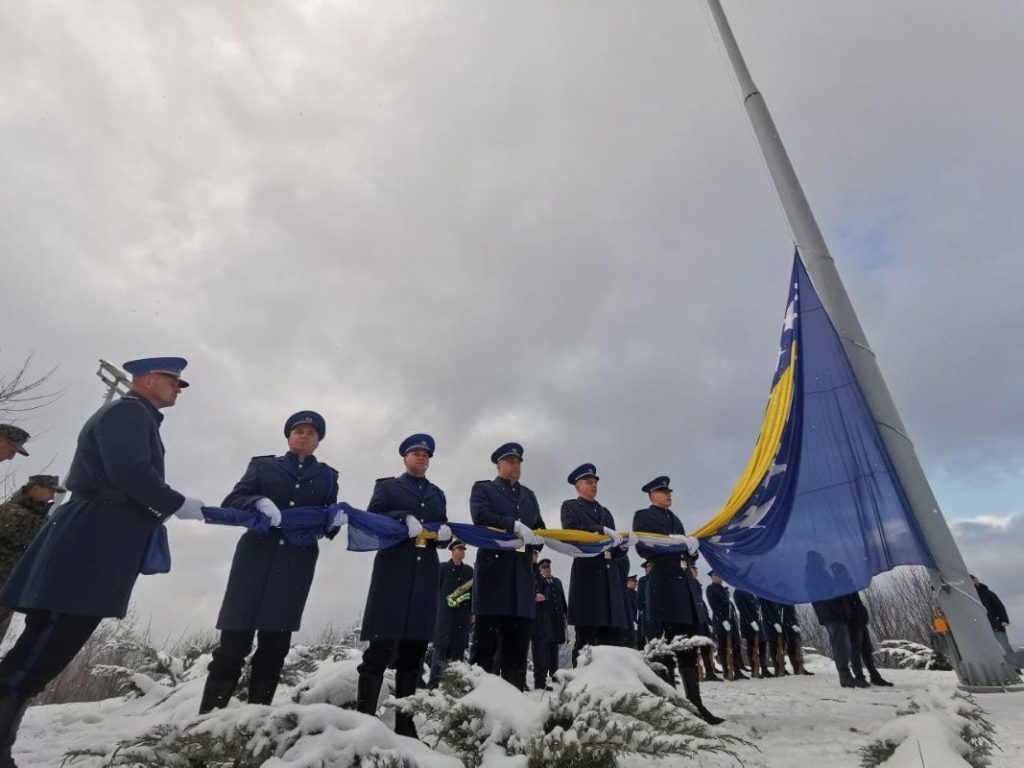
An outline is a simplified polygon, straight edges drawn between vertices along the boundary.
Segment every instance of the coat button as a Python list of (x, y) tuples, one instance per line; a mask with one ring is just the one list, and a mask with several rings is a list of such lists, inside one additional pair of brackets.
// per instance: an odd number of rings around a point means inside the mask
[(282, 540), (279, 540), (279, 545), (284, 545), (285, 543), (284, 539), (280, 539)]
[(295, 502), (294, 501), (290, 501), (289, 504), (289, 506), (294, 506), (295, 504)]
[(300, 488), (300, 484), (296, 483), (294, 487), (297, 489)]

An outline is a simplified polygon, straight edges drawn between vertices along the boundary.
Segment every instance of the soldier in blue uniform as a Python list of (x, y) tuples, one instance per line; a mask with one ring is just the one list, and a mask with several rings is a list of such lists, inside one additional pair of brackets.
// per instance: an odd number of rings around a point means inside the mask
[(607, 535), (614, 541), (612, 548), (595, 557), (574, 558), (571, 568), (568, 609), (568, 622), (575, 627), (575, 642), (572, 654), (572, 664), (576, 666), (580, 650), (587, 645), (620, 645), (628, 626), (625, 580), (618, 561), (625, 559), (628, 568), (628, 544), (623, 544), (622, 536), (615, 529), (615, 523), (611, 512), (596, 501), (599, 477), (593, 464), (582, 464), (567, 476), (567, 482), (575, 487), (578, 497), (563, 502), (561, 509), (562, 528)]
[(719, 574), (713, 570), (708, 573), (712, 583), (707, 586), (706, 592), (712, 612), (713, 624), (718, 646), (719, 663), (723, 666), (725, 677), (729, 680), (727, 662), (731, 648), (734, 680), (750, 679), (742, 673), (743, 666), (741, 649), (738, 637), (739, 631), (739, 621), (738, 612), (731, 602), (728, 590)]
[[(677, 536), (688, 544), (688, 554), (666, 553), (640, 543), (636, 546), (638, 553), (653, 563), (649, 578), (648, 609), (660, 635), (670, 640), (676, 637), (689, 637), (702, 634), (698, 602), (702, 600), (699, 587), (690, 574), (688, 566), (698, 555), (698, 541), (686, 536), (683, 524), (671, 509), (672, 493), (669, 476), (659, 476), (642, 487), (642, 491), (648, 494), (652, 505), (634, 513), (632, 531), (639, 533), (656, 533)], [(686, 697), (696, 708), (701, 718), (710, 724), (717, 724), (724, 721), (711, 713), (703, 704), (700, 693), (696, 648), (677, 653), (678, 661)]]
[[(699, 633), (710, 640), (716, 636), (709, 609), (700, 589), (699, 570), (697, 566), (691, 563), (689, 570), (694, 582), (697, 586), (697, 605), (699, 616), (699, 625), (703, 630)], [(699, 650), (704, 670), (704, 679), (709, 682), (717, 682), (722, 680), (716, 674), (720, 671), (725, 673), (726, 665), (724, 657), (718, 660), (723, 670), (717, 670), (714, 661), (714, 655), (712, 646), (702, 645)]]
[[(367, 510), (393, 519), (406, 525), (409, 537), (406, 541), (376, 552), (360, 637), (369, 643), (359, 666), (357, 705), (360, 712), (375, 714), (385, 670), (394, 657), (395, 669), (395, 696), (399, 698), (414, 694), (421, 675), (426, 648), (434, 638), (438, 597), (439, 565), (436, 544), (451, 541), (452, 533), (447, 524), (446, 501), (444, 493), (425, 478), (435, 447), (434, 437), (420, 433), (406, 438), (398, 447), (406, 470), (400, 477), (378, 479)], [(416, 732), (412, 717), (395, 712), (395, 733), (416, 738)], [(422, 539), (423, 523), (441, 523), (436, 540)]]
[(474, 598), (475, 630), (475, 662), (488, 673), (495, 671), (495, 654), (501, 647), (501, 676), (520, 690), (525, 690), (531, 626), (535, 613), (535, 586), (531, 552), (541, 547), (544, 541), (532, 531), (546, 527), (534, 492), (519, 482), (524, 451), (519, 443), (506, 443), (492, 453), (491, 460), (496, 466), (497, 478), (473, 483), (470, 499), (470, 510), (473, 524), (496, 528), (519, 535), (524, 545), (517, 550), (481, 550), (477, 556)]
[[(53, 513), (25, 553), (0, 595), (0, 604), (26, 614), (24, 631), (0, 664), (0, 766), (14, 766), (10, 751), (27, 702), (59, 674), (78, 652), (104, 617), (124, 617), (138, 573), (167, 571), (165, 520), (173, 515), (186, 520), (203, 520), (202, 502), (173, 490), (164, 480), (164, 447), (160, 437), (161, 409), (173, 406), (181, 389), (189, 386), (180, 376), (187, 363), (182, 358), (151, 358), (126, 362), (123, 368), (133, 376), (129, 394), (106, 404), (89, 418), (81, 431), (66, 483), (73, 497)], [(162, 557), (153, 559), (146, 556), (153, 551)]]
[[(740, 634), (746, 644), (747, 656), (753, 676), (768, 678), (775, 677), (768, 668), (764, 645), (761, 635), (761, 625), (762, 621), (757, 597), (751, 593), (737, 589), (734, 592), (734, 599), (737, 609), (740, 628)], [(757, 669), (753, 662), (757, 658)]]
[(651, 620), (649, 605), (649, 575), (652, 569), (652, 565), (649, 560), (644, 560), (641, 565), (644, 573), (637, 581), (637, 598), (638, 630), (637, 649), (643, 649), (649, 639), (657, 636), (657, 629)]
[[(638, 631), (638, 579), (635, 574), (628, 574), (626, 581), (627, 613), (627, 620), (629, 624), (625, 641), (626, 647), (637, 648)], [(628, 565), (628, 557), (626, 561)]]
[[(465, 585), (473, 583), (474, 567), (464, 563), (466, 544), (454, 539), (449, 546), (452, 559), (440, 566), (440, 579), (431, 671), (428, 688), (436, 688), (445, 665), (451, 661), (463, 661), (468, 647), (472, 620), (472, 588)], [(458, 592), (454, 607), (448, 603), (448, 597)]]
[(567, 604), (562, 581), (552, 575), (550, 560), (545, 558), (537, 562), (536, 587), (536, 610), (531, 632), (531, 645), (534, 673), (534, 689), (543, 689), (559, 667), (559, 647), (566, 642), (566, 624)]
[(758, 597), (762, 618), (762, 635), (766, 651), (765, 666), (770, 659), (774, 668), (774, 676), (779, 677), (789, 674), (785, 666), (786, 649), (785, 644), (785, 635), (782, 628), (782, 614), (781, 605), (765, 598)]
[(799, 674), (812, 676), (814, 673), (807, 670), (803, 667), (802, 650), (802, 639), (795, 605), (789, 604), (779, 604), (781, 611), (781, 622), (783, 629), (785, 643), (788, 655), (795, 674)]
[[(338, 501), (338, 473), (313, 455), (326, 433), (324, 417), (313, 411), (299, 411), (288, 418), (283, 426), (288, 448), (284, 456), (254, 456), (242, 477), (221, 504), (225, 507), (257, 511), (270, 518), (272, 528), (265, 532), (249, 531), (242, 535), (237, 545), (217, 625), (222, 637), (208, 668), (209, 672), (200, 706), (200, 714), (226, 706), (235, 689), (255, 637), (258, 643), (252, 659), (247, 702), (257, 704), (271, 704), (290, 645), (291, 633), (298, 630), (319, 554), (317, 542), (302, 547), (287, 541), (279, 526), (292, 507), (327, 506)], [(326, 535), (332, 539), (345, 521), (345, 512), (338, 512)]]

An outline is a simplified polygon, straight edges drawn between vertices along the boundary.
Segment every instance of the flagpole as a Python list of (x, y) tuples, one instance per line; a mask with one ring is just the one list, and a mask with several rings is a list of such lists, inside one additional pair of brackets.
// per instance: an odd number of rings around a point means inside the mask
[(753, 82), (719, 0), (706, 1), (737, 79), (747, 113), (790, 228), (799, 256), (834, 326), (880, 432), (883, 441), (936, 567), (929, 571), (938, 602), (949, 623), (958, 653), (957, 672), (962, 685), (977, 690), (998, 690), (1021, 682), (1013, 668), (1005, 661), (953, 536), (942, 514), (871, 349), (763, 97)]

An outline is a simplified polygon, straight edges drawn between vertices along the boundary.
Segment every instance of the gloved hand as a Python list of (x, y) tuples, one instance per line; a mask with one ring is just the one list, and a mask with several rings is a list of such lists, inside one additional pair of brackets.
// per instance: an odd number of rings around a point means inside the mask
[(332, 522), (331, 527), (340, 528), (348, 523), (348, 517), (347, 513), (343, 510), (338, 510)]
[(620, 547), (625, 551), (636, 546), (638, 538), (634, 532), (630, 531)]
[(759, 625), (756, 621), (752, 621), (751, 623), (750, 621), (750, 625), (755, 632), (760, 630), (759, 629)]
[(799, 634), (801, 631), (799, 626), (795, 624), (790, 628), (796, 633)]
[(777, 623), (776, 622), (773, 626), (776, 632), (781, 634), (783, 630), (781, 626)]
[(612, 540), (612, 547), (621, 545), (622, 541), (622, 536), (616, 531), (612, 529), (605, 527), (604, 530), (605, 535), (609, 536)]
[(174, 511), (173, 515), (183, 520), (199, 520), (201, 521), (205, 519), (201, 509), (206, 504), (198, 499), (190, 497), (186, 497), (181, 507)]
[(420, 521), (414, 515), (406, 515), (405, 520), (409, 538), (417, 538), (423, 531), (423, 527)]
[(538, 536), (528, 527), (520, 521), (515, 521), (513, 529), (515, 534), (519, 536), (523, 540), (525, 544), (532, 545), (542, 545), (544, 542), (542, 538)]
[(441, 524), (438, 529), (437, 534), (437, 542), (444, 542), (452, 540), (453, 535), (452, 531), (447, 524)]
[(727, 620), (722, 622), (723, 627), (727, 632), (732, 630), (731, 629), (731, 623)]
[(671, 538), (681, 543), (685, 543), (687, 545), (688, 551), (691, 556), (697, 554), (699, 547), (699, 543), (697, 539), (683, 534), (671, 534)]
[(278, 527), (281, 525), (282, 517), (281, 511), (273, 501), (265, 497), (259, 499), (255, 505), (260, 512), (270, 519), (271, 523), (271, 527)]

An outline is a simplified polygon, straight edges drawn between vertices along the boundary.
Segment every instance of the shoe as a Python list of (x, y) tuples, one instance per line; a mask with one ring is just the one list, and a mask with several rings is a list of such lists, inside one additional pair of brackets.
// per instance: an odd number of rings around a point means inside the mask
[(741, 670), (736, 670), (734, 680), (746, 680), (750, 679), (749, 676), (743, 674)]
[(861, 677), (859, 678), (854, 678), (853, 683), (854, 687), (859, 688), (867, 688), (871, 687), (870, 683), (866, 682), (868, 681)]
[(839, 676), (840, 682), (841, 687), (847, 688), (851, 688), (856, 687), (855, 681), (853, 677), (847, 671), (846, 673), (840, 672)]
[(379, 675), (360, 674), (358, 678), (357, 691), (357, 711), (373, 716), (376, 716), (380, 693), (383, 682), (383, 676)]
[(248, 703), (252, 704), (271, 705), (278, 686), (278, 677), (271, 679), (260, 679), (250, 678), (248, 693)]
[(237, 683), (237, 676), (229, 680), (209, 675), (206, 680), (200, 705), (199, 714), (205, 714), (213, 710), (226, 707), (234, 693)]
[(771, 671), (767, 670), (762, 670), (760, 677), (765, 679), (770, 678), (774, 678), (775, 676)]
[(683, 681), (686, 698), (694, 705), (700, 718), (710, 725), (717, 725), (725, 721), (718, 717), (713, 714), (703, 705), (699, 688), (699, 680), (696, 666), (682, 668), (680, 671)]
[(809, 671), (805, 669), (799, 673), (802, 675), (810, 676), (814, 676), (815, 673)]
[(872, 685), (884, 687), (891, 687), (895, 685), (891, 682), (886, 680), (879, 675), (875, 674), (870, 677), (870, 681)]
[(724, 678), (717, 676), (714, 672), (710, 672), (705, 675), (704, 682), (720, 682)]

